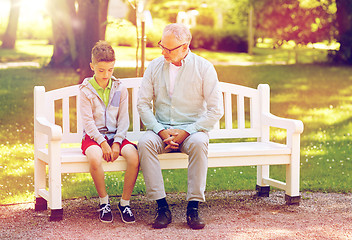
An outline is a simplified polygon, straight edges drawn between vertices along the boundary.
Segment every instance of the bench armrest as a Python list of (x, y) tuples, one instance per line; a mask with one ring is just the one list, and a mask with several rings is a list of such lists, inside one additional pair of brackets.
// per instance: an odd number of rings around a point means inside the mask
[(48, 135), (49, 141), (58, 141), (62, 139), (62, 128), (58, 125), (53, 124), (49, 122), (46, 118), (42, 117), (37, 117), (36, 120), (36, 131)]
[(294, 134), (300, 134), (302, 133), (304, 128), (303, 123), (302, 121), (298, 120), (291, 119), (278, 117), (270, 113), (263, 113), (262, 116), (262, 122), (263, 124), (268, 126), (275, 127), (279, 128), (286, 129), (289, 131)]

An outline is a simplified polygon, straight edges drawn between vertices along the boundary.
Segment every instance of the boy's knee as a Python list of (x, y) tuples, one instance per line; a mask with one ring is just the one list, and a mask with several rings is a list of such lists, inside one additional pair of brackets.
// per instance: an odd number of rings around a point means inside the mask
[(130, 159), (129, 159), (127, 163), (129, 168), (138, 169), (139, 167), (139, 161), (138, 156)]
[(102, 157), (94, 156), (95, 157), (91, 157), (88, 159), (91, 170), (94, 170), (92, 171), (99, 169), (101, 167), (102, 163)]
[(122, 150), (121, 155), (126, 159), (128, 166), (128, 167), (137, 168), (139, 167), (139, 159), (138, 152), (134, 146), (130, 145), (126, 145)]
[(90, 167), (92, 170), (97, 169), (102, 166), (101, 165), (103, 160), (103, 154), (101, 148), (97, 146), (93, 146), (91, 147), (90, 147), (86, 150), (86, 154)]

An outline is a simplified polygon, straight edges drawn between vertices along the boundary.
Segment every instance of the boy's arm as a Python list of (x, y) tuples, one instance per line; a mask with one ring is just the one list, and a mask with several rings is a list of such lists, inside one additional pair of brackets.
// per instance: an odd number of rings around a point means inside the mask
[(80, 98), (80, 109), (83, 127), (87, 135), (90, 137), (99, 144), (100, 144), (105, 141), (105, 139), (103, 135), (99, 132), (95, 124), (95, 122), (93, 116), (91, 104), (89, 100), (83, 91), (81, 91)]
[(128, 92), (126, 87), (122, 85), (121, 91), (121, 95), (118, 113), (117, 116), (117, 128), (116, 133), (114, 137), (114, 142), (118, 142), (120, 145), (122, 142), (124, 138), (125, 140), (129, 126), (129, 122), (128, 103)]

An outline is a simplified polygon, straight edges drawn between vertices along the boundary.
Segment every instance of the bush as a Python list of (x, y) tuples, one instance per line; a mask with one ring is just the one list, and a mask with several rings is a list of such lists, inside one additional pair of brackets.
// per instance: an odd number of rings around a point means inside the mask
[(248, 50), (247, 34), (245, 30), (246, 29), (242, 29), (231, 27), (220, 29), (215, 29), (211, 27), (207, 26), (198, 26), (191, 29), (192, 34), (193, 38), (191, 44), (191, 48), (195, 49), (200, 48), (216, 51), (217, 50), (221, 51), (240, 52), (247, 52)]
[(196, 19), (197, 25), (202, 25), (207, 26), (214, 27), (215, 23), (215, 19), (216, 19), (215, 13), (213, 9), (205, 8), (199, 8), (198, 10), (199, 14)]
[(247, 35), (245, 31), (245, 30), (233, 28), (224, 28), (219, 31), (219, 37), (217, 50), (223, 51), (238, 52), (247, 52), (248, 50), (248, 44)]
[(206, 49), (209, 50), (217, 50), (217, 46), (216, 33), (215, 33), (213, 28), (208, 26), (198, 26), (196, 27), (191, 29), (192, 36), (192, 40), (190, 46), (190, 47), (195, 49), (200, 48)]
[[(30, 19), (25, 19), (19, 18), (17, 33), (17, 40), (46, 40), (51, 41), (52, 39), (52, 23), (50, 18), (49, 17), (45, 17), (37, 16), (36, 18)], [(0, 35), (1, 39), (4, 34), (5, 34), (8, 22), (8, 19), (4, 17), (0, 17)]]
[(136, 38), (136, 29), (134, 25), (130, 22), (126, 20), (122, 20), (110, 18), (108, 20), (108, 24), (106, 30), (106, 40), (114, 45), (123, 46), (128, 46), (135, 47), (137, 39)]
[(163, 30), (164, 28), (168, 23), (165, 21), (161, 19), (153, 19), (153, 25), (151, 26), (147, 26), (146, 29), (147, 41), (146, 46), (149, 47), (158, 47), (158, 43), (161, 39)]
[(46, 17), (47, 18), (24, 21), (19, 23), (17, 33), (17, 39), (26, 39), (45, 40), (51, 40), (52, 38), (52, 22), (50, 18)]

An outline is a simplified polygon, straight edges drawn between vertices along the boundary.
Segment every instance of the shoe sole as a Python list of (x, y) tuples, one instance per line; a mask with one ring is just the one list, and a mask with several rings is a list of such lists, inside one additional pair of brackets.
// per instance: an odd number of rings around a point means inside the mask
[(205, 224), (199, 225), (196, 226), (192, 225), (187, 221), (187, 225), (192, 229), (196, 230), (203, 229), (205, 226)]
[(188, 224), (188, 226), (192, 229), (197, 230), (202, 229), (206, 226), (205, 225), (197, 226), (192, 226)]
[(160, 229), (165, 228), (173, 221), (171, 220), (165, 225), (157, 225), (153, 223), (152, 226), (154, 229)]
[(121, 220), (125, 223), (130, 224), (131, 223), (135, 223), (135, 221), (128, 222), (124, 220), (123, 215), (119, 207), (118, 206), (119, 213), (120, 211)]
[(167, 228), (167, 226), (172, 222), (169, 223), (165, 225), (154, 225), (153, 223), (152, 228), (157, 229)]
[(99, 218), (102, 223), (112, 223), (113, 221), (113, 219), (110, 221), (103, 220)]

